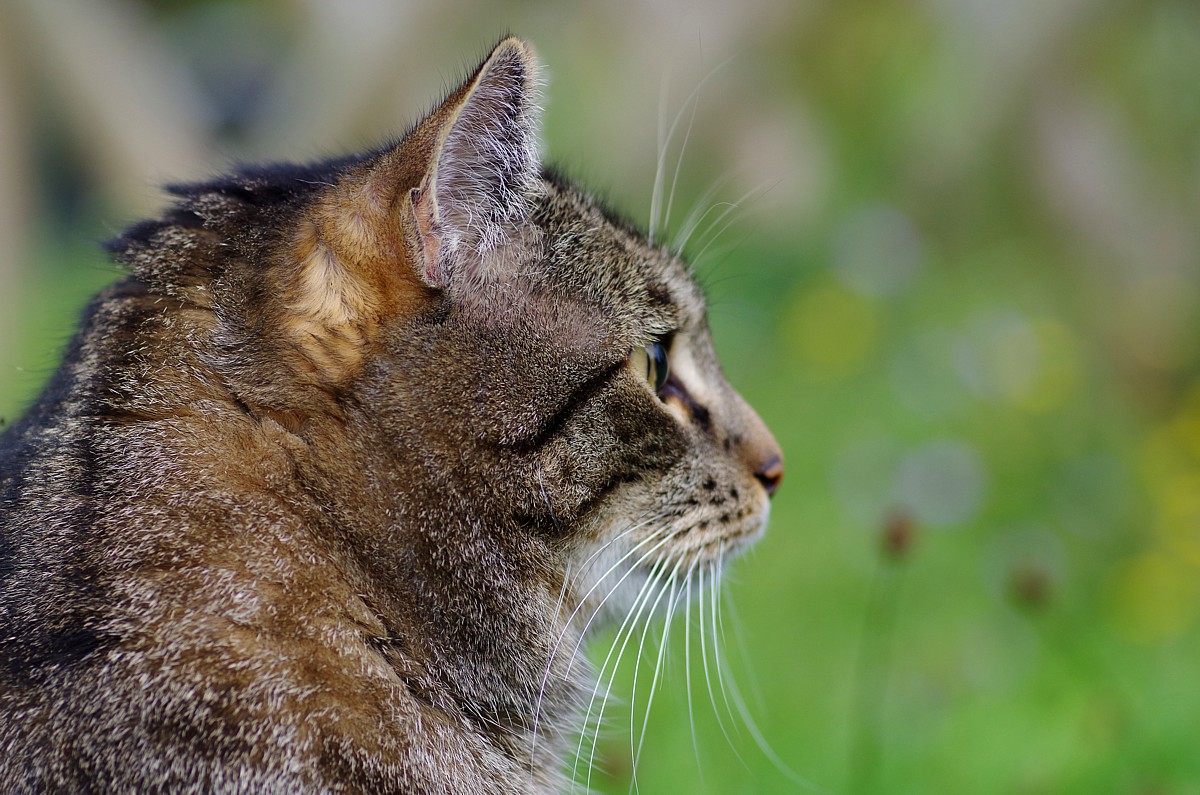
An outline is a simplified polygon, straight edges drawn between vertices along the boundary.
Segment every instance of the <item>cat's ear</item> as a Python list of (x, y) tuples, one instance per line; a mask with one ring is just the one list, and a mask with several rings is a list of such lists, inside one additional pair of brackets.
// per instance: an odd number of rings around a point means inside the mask
[(458, 280), (477, 281), (488, 276), (489, 256), (509, 242), (528, 216), (531, 200), (539, 183), (538, 142), (538, 63), (528, 43), (514, 37), (502, 40), (471, 77), (456, 90), (401, 144), (402, 156), (410, 159), (415, 153), (425, 161), (420, 182), (400, 200), (420, 240), (414, 251), (418, 275), (431, 287), (441, 289)]
[(498, 277), (510, 258), (497, 253), (520, 233), (540, 182), (538, 158), (538, 64), (530, 46), (518, 38), (502, 40), (474, 73), (397, 145), (351, 167), (307, 208), (298, 223), (286, 284), (285, 326), (293, 340), (325, 380), (337, 381), (356, 370), (367, 341), (388, 317), (417, 310), (437, 292), (460, 286), (463, 290)]

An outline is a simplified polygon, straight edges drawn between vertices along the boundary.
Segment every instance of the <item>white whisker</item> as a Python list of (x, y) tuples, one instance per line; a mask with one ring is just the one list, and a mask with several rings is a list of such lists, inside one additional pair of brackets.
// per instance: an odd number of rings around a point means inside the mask
[(718, 622), (723, 638), (726, 632), (723, 619), (724, 610), (732, 614), (730, 623), (733, 629), (732, 635), (736, 644), (740, 659), (743, 663), (742, 667), (749, 679), (749, 684), (755, 705), (762, 710), (765, 703), (751, 663), (751, 657), (741, 622), (733, 601), (729, 594), (727, 584), (722, 580), (723, 596), (720, 605), (723, 613), (718, 616)]
[(703, 783), (703, 773), (696, 730), (691, 670), (691, 644), (692, 584), (698, 563), (698, 559), (689, 570), (685, 580), (685, 608), (684, 653), (685, 679), (689, 724), (697, 766), (697, 773)]
[[(616, 675), (620, 662), (642, 616), (658, 583), (656, 568), (639, 590), (634, 606), (629, 612), (619, 628), (613, 644), (599, 670), (596, 683), (583, 724), (585, 733), (587, 728), (605, 671), (615, 651), (616, 656), (606, 689), (597, 714), (595, 731), (589, 759), (589, 769), (587, 785), (590, 789), (591, 768), (596, 749), (604, 712)], [(573, 779), (577, 777), (578, 764), (581, 758), (584, 735), (581, 736), (576, 756), (576, 767), (572, 774)]]
[(730, 678), (728, 684), (732, 699), (740, 717), (759, 749), (776, 768), (780, 772), (794, 783), (811, 792), (821, 793), (825, 795), (830, 795), (830, 791), (820, 786), (795, 772), (784, 762), (770, 745), (760, 730), (746, 706), (734, 679)]
[(722, 637), (717, 625), (718, 601), (718, 589), (716, 579), (719, 570), (714, 565), (714, 577), (710, 591), (710, 619), (713, 636), (713, 659), (715, 675), (727, 713), (736, 729), (736, 724), (728, 693), (725, 672), (721, 663), (722, 659), (720, 648)]
[[(699, 574), (699, 586), (697, 598), (698, 606), (699, 635), (701, 648), (700, 652), (707, 690), (718, 725), (729, 746), (743, 763), (727, 727), (718, 706), (712, 682), (712, 675), (710, 671), (708, 645), (705, 641), (705, 635), (708, 629), (705, 619), (705, 568), (701, 567)], [(715, 632), (712, 641), (715, 645), (717, 639)]]
[[(634, 664), (634, 670), (630, 704), (630, 748), (632, 752), (635, 747), (635, 736), (636, 704), (639, 678), (645, 645), (649, 629), (659, 604), (669, 588), (673, 594), (674, 573), (678, 568), (678, 564), (672, 574), (664, 579), (654, 602), (643, 623)], [(631, 788), (636, 790), (636, 771), (638, 759), (635, 752), (632, 758), (631, 781)], [(652, 698), (654, 686), (652, 681), (650, 698)], [(649, 704), (647, 704), (647, 716), (648, 720)], [(616, 671), (614, 667), (614, 677)]]
[(676, 164), (665, 211), (661, 224), (661, 228), (664, 233), (669, 232), (671, 212), (678, 182), (687, 148), (694, 125), (696, 115), (699, 105), (698, 93), (697, 101), (692, 103), (690, 118), (679, 153), (676, 160)]
[(731, 179), (734, 173), (732, 169), (716, 179), (693, 203), (693, 208), (683, 222), (672, 243), (671, 249), (675, 254), (680, 254), (693, 233), (709, 214), (723, 204), (708, 204), (712, 199)]
[[(571, 628), (571, 623), (590, 597), (606, 578), (645, 544), (651, 543), (657, 536), (666, 533), (664, 528), (653, 532), (625, 553), (598, 579), (581, 599), (566, 620), (549, 654), (535, 703), (533, 731), (531, 738), (531, 773), (535, 756), (545, 691), (555, 661), (562, 644)], [(572, 651), (565, 674), (569, 676), (591, 623), (602, 609), (609, 596), (642, 561), (666, 542), (665, 537), (662, 542), (650, 550), (621, 577), (588, 618)], [(663, 514), (657, 514), (624, 530), (602, 546), (601, 550), (606, 549), (616, 541), (629, 535), (649, 523), (661, 518)], [(600, 554), (598, 549), (587, 560), (581, 568), (585, 568)], [(560, 595), (565, 595), (569, 579), (565, 575)]]
[[(653, 541), (660, 533), (664, 532), (665, 528), (653, 532), (628, 550), (606, 570), (580, 599), (565, 623), (569, 627), (571, 622), (587, 602), (588, 598), (599, 588), (606, 578), (637, 552), (640, 547)], [(616, 535), (595, 552), (579, 567), (581, 571), (586, 569), (597, 557), (600, 552), (649, 523), (662, 518), (662, 513), (641, 522)], [(564, 636), (560, 634), (549, 658), (553, 660)], [(564, 578), (564, 591), (568, 583)]]
[(650, 214), (648, 225), (648, 240), (652, 245), (657, 233), (656, 225), (659, 205), (661, 201), (666, 151), (668, 144), (666, 136), (666, 105), (669, 92), (670, 75), (669, 70), (664, 72), (662, 81), (660, 85), (657, 124), (657, 152), (655, 178), (652, 190)]
[[(697, 254), (690, 258), (693, 263), (700, 261), (705, 253), (721, 235), (737, 220), (737, 215), (729, 219), (730, 215), (740, 209), (745, 202), (751, 199), (760, 197), (768, 192), (778, 184), (778, 180), (769, 182), (765, 182), (747, 191), (735, 201), (724, 205), (726, 209), (715, 219), (701, 238), (702, 246)], [(720, 204), (715, 206), (724, 206)]]
[[(649, 229), (649, 241), (652, 245), (659, 230), (660, 212), (662, 201), (663, 180), (667, 153), (670, 143), (674, 139), (675, 131), (689, 105), (693, 104), (702, 90), (709, 81), (732, 60), (732, 56), (713, 67), (689, 95), (680, 107), (664, 139), (660, 134), (660, 146), (656, 168), (654, 188), (652, 195)], [(662, 112), (665, 104), (665, 85), (664, 93), (660, 95), (660, 132), (661, 134), (661, 122), (666, 118)]]
[[(583, 747), (589, 732), (589, 725), (609, 663), (624, 638), (636, 625), (636, 615), (640, 613), (653, 592), (652, 585), (654, 581), (648, 578), (639, 589), (632, 606), (616, 633), (608, 653), (596, 674), (596, 682), (588, 702), (588, 708), (581, 725), (579, 741), (575, 750), (575, 760), (572, 772), (572, 781), (578, 782), (578, 769), (583, 757)], [(589, 760), (589, 789), (590, 787), (590, 771), (594, 763), (595, 747), (601, 727), (603, 709), (597, 717), (591, 756)], [(609, 688), (605, 693), (604, 700), (606, 703), (612, 686), (610, 680)], [(617, 655), (617, 665), (621, 656)]]
[[(572, 652), (572, 658), (577, 655), (580, 647), (592, 622), (599, 616), (608, 600), (625, 580), (635, 572), (647, 558), (659, 551), (674, 535), (667, 533), (667, 528), (664, 527), (647, 537), (646, 541), (654, 540), (659, 534), (663, 536), (652, 548), (648, 550), (636, 561), (626, 571), (608, 591), (597, 606), (592, 612), (580, 633), (580, 638)], [(628, 558), (638, 548), (635, 548), (622, 557), (614, 567)], [(605, 576), (613, 570), (611, 567)]]
[[(545, 688), (547, 684), (554, 657), (552, 651), (540, 684), (534, 710), (534, 720), (531, 736), (530, 759), (529, 769), (532, 774), (536, 764), (537, 739)], [(571, 562), (568, 558), (565, 565), (563, 581), (556, 604), (554, 616), (554, 622), (558, 621), (562, 614), (562, 610), (571, 576)], [(563, 637), (560, 632), (559, 638)]]
[[(634, 717), (636, 713), (637, 684), (647, 636), (650, 625), (664, 596), (669, 589), (674, 593), (673, 585), (678, 567), (678, 563), (670, 576), (663, 579), (657, 565), (653, 579), (656, 584), (661, 582), (661, 586), (649, 611), (645, 613), (645, 621), (641, 623), (643, 627), (639, 640), (637, 654), (635, 659), (633, 683), (630, 702), (630, 737), (631, 751), (633, 746)], [(609, 680), (609, 689), (613, 685), (620, 661), (625, 651), (625, 645), (623, 645)], [(645, 604), (632, 626), (625, 642), (626, 645), (636, 629), (637, 623), (641, 621), (641, 614), (644, 610)], [(633, 770), (631, 774), (631, 782), (636, 783), (636, 768), (637, 760), (635, 755), (633, 762)], [(594, 757), (596, 745), (593, 741), (592, 753)], [(652, 682), (650, 698), (654, 690)], [(602, 701), (601, 714), (605, 705)], [(590, 772), (588, 782), (590, 786)]]
[[(671, 594), (668, 600), (663, 632), (643, 718), (642, 727), (633, 755), (632, 771), (631, 776), (632, 782), (636, 782), (636, 775), (648, 727), (650, 712), (656, 691), (657, 685), (661, 678), (662, 668), (665, 658), (672, 621), (681, 593), (677, 585), (677, 576), (682, 565), (681, 560), (672, 572), (670, 578)], [(631, 714), (631, 733), (634, 726)]]

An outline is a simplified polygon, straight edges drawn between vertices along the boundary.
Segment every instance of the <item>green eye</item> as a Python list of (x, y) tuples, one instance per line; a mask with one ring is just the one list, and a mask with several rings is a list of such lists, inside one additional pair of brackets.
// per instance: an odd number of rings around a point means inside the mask
[(647, 383), (651, 385), (656, 394), (660, 393), (667, 380), (669, 369), (667, 351), (665, 345), (660, 341), (655, 341), (641, 348), (637, 348), (632, 351), (629, 358), (630, 364), (634, 371), (645, 378)]

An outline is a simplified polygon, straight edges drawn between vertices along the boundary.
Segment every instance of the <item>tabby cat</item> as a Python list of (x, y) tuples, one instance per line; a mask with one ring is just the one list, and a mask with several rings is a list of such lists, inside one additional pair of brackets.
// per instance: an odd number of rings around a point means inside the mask
[(538, 162), (538, 65), (527, 43), (509, 37), (447, 99), (394, 146), (316, 164), (245, 167), (213, 181), (170, 188), (176, 199), (160, 218), (135, 225), (109, 245), (130, 273), (92, 301), (58, 371), (26, 416), (0, 436), (0, 787), (13, 792), (122, 791), (485, 793), (557, 792), (568, 784), (562, 766), (591, 687), (579, 644), (665, 574), (694, 578), (760, 535), (782, 470), (781, 453), (766, 427), (721, 375), (706, 326), (703, 299), (685, 264)]

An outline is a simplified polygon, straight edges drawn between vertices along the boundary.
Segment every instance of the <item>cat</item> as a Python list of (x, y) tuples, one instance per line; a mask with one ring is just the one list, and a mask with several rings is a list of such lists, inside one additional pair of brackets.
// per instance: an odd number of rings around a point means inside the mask
[(666, 577), (695, 579), (760, 536), (783, 471), (781, 451), (762, 421), (723, 378), (706, 327), (703, 296), (683, 262), (539, 162), (539, 63), (527, 42), (507, 37), (449, 97), (393, 146), (315, 164), (244, 167), (210, 182), (170, 187), (176, 199), (160, 218), (133, 225), (108, 246), (129, 273), (91, 302), (58, 370), (29, 411), (0, 437), (0, 780), (7, 791), (492, 793), (557, 792), (568, 785), (562, 765), (591, 687), (579, 644)]

